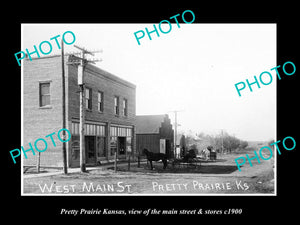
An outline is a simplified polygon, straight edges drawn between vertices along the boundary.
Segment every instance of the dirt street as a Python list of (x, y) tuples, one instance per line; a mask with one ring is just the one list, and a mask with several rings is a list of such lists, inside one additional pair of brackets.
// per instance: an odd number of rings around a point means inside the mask
[(78, 172), (66, 175), (60, 174), (49, 176), (27, 178), (23, 175), (24, 194), (40, 194), (44, 195), (53, 194), (91, 194), (95, 195), (108, 194), (163, 195), (174, 195), (178, 194), (182, 195), (233, 194), (274, 194), (274, 182), (273, 159), (265, 161), (263, 159), (259, 165), (254, 159), (252, 168), (248, 163), (241, 167), (242, 171), (238, 171), (234, 161), (234, 159), (247, 153), (250, 157), (253, 151), (242, 152), (225, 155), (218, 155), (217, 161), (202, 161), (200, 166), (196, 168), (172, 168), (172, 164), (165, 170), (162, 169), (162, 162), (154, 163), (155, 170), (151, 171), (145, 161), (138, 169), (137, 164), (132, 164), (129, 172), (127, 164), (119, 165), (116, 174), (111, 167), (102, 168), (91, 170), (87, 173), (82, 174)]

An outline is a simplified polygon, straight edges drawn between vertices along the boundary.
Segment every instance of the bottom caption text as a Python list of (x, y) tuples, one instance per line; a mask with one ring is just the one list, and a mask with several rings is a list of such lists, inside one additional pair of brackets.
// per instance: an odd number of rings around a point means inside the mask
[(217, 209), (204, 209), (200, 208), (192, 209), (158, 209), (154, 208), (142, 209), (110, 209), (106, 208), (102, 209), (95, 208), (97, 209), (86, 209), (82, 208), (78, 209), (68, 209), (62, 208), (60, 212), (61, 215), (71, 215), (75, 216), (82, 215), (141, 215), (145, 216), (154, 215), (240, 215), (243, 213), (243, 209), (239, 208)]

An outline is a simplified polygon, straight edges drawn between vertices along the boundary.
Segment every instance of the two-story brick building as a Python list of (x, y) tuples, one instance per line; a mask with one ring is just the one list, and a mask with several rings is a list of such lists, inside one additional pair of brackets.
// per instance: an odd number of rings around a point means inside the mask
[[(103, 161), (112, 160), (114, 156), (114, 152), (117, 151), (118, 158), (124, 158), (129, 154), (134, 154), (135, 150), (135, 125), (136, 103), (136, 87), (135, 85), (97, 67), (92, 65), (87, 64), (84, 70), (85, 96), (85, 138), (86, 160), (86, 165), (96, 165)], [(32, 61), (24, 60), (23, 69), (23, 143), (24, 150), (29, 148), (28, 142), (34, 143), (37, 138), (42, 138), (51, 133), (56, 132), (62, 128), (62, 75), (61, 56), (50, 56), (46, 57), (33, 59)], [(79, 149), (79, 107), (80, 103), (79, 88), (77, 78), (78, 71), (77, 66), (67, 63), (75, 56), (65, 56), (65, 77), (66, 109), (66, 128), (71, 131), (72, 136), (70, 141), (67, 144), (67, 162), (69, 167), (78, 167), (80, 158)], [(56, 146), (51, 145), (49, 140), (48, 149), (40, 154), (40, 158), (41, 166), (54, 167), (62, 167), (62, 143), (56, 140)], [(23, 165), (26, 166), (36, 165), (36, 157), (30, 153), (27, 153), (28, 159), (23, 158)]]

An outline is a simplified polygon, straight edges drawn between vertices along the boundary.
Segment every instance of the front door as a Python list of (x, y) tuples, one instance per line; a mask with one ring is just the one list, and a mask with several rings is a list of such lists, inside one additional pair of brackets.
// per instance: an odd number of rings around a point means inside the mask
[(96, 162), (96, 144), (95, 140), (96, 140), (95, 136), (85, 136), (85, 145), (86, 159), (86, 163), (89, 164), (95, 164)]
[(171, 143), (169, 139), (166, 139), (166, 144), (165, 142), (166, 146), (166, 150), (165, 154), (166, 154), (168, 158), (171, 157)]
[(160, 139), (160, 151), (158, 152), (165, 154), (166, 154), (166, 139)]
[(126, 137), (118, 137), (118, 156), (119, 158), (123, 158), (124, 157), (125, 159), (126, 153)]

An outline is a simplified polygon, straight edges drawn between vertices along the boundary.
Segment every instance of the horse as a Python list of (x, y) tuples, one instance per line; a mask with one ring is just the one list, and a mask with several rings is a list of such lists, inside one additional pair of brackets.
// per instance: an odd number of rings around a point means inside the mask
[(163, 164), (163, 169), (166, 169), (168, 161), (167, 163), (167, 155), (162, 153), (154, 153), (149, 151), (145, 148), (144, 147), (143, 152), (146, 156), (148, 161), (150, 162), (151, 170), (153, 170), (152, 160), (153, 161), (157, 161), (162, 160)]

